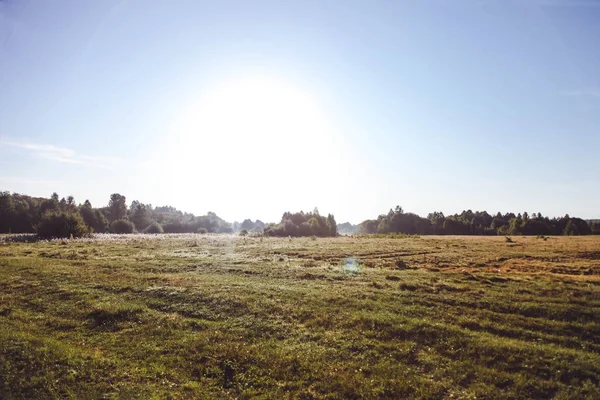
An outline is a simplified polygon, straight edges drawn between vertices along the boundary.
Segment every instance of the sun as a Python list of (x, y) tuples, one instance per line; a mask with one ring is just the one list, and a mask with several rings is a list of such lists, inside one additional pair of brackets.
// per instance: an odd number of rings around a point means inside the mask
[(250, 151), (260, 152), (273, 152), (291, 146), (305, 147), (304, 141), (318, 139), (317, 134), (323, 134), (325, 119), (321, 116), (315, 99), (301, 90), (285, 82), (263, 78), (254, 78), (229, 82), (204, 94), (184, 123), (183, 131), (186, 139), (192, 142), (208, 143), (229, 148), (232, 157), (242, 157)]
[[(299, 86), (282, 80), (262, 77), (253, 77), (222, 82), (200, 92), (196, 99), (183, 109), (169, 129), (168, 140), (164, 150), (165, 160), (162, 176), (165, 182), (180, 192), (184, 188), (190, 197), (202, 197), (202, 191), (209, 187), (219, 192), (220, 204), (235, 206), (240, 193), (259, 193), (269, 187), (269, 200), (274, 204), (312, 209), (321, 196), (335, 196), (333, 185), (341, 184), (340, 171), (339, 146), (334, 127), (326, 111), (315, 94)], [(249, 208), (266, 207), (265, 198), (245, 196), (244, 201)], [(309, 186), (310, 190), (298, 190), (301, 184)]]
[(254, 155), (254, 165), (263, 163), (261, 155), (269, 155), (270, 159), (289, 158), (289, 153), (300, 155), (317, 151), (318, 146), (327, 146), (331, 139), (332, 130), (327, 117), (320, 106), (315, 96), (290, 83), (280, 80), (261, 77), (234, 80), (216, 85), (202, 93), (196, 101), (185, 109), (171, 129), (170, 135), (179, 156), (192, 152), (199, 148), (211, 149), (211, 154), (204, 154), (213, 161), (225, 151), (229, 160), (245, 160)]

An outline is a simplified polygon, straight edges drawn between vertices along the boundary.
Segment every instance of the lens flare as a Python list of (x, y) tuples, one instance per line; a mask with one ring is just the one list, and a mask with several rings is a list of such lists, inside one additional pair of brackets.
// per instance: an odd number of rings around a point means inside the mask
[(343, 268), (345, 274), (358, 274), (360, 270), (360, 265), (358, 261), (351, 257), (345, 260)]

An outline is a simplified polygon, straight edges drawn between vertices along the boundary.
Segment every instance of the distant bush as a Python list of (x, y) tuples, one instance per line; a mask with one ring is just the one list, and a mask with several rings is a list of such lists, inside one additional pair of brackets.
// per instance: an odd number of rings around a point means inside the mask
[(208, 233), (207, 229), (205, 228), (198, 228), (197, 231), (197, 233), (201, 234), (205, 234)]
[(214, 233), (232, 233), (233, 231), (231, 224), (225, 221), (212, 212), (208, 212), (205, 216), (194, 217), (187, 221), (175, 220), (170, 221), (163, 224), (164, 233), (195, 233), (193, 232), (202, 233), (198, 230), (203, 229), (205, 233), (209, 232)]
[(151, 234), (159, 234), (164, 232), (163, 229), (163, 228), (158, 222), (154, 221), (149, 225), (148, 225), (144, 231), (144, 233)]
[(134, 227), (133, 223), (127, 220), (123, 219), (118, 219), (120, 220), (113, 221), (110, 225), (110, 231), (111, 233), (122, 234), (129, 234), (134, 232)]
[(54, 212), (48, 212), (43, 215), (37, 227), (37, 236), (45, 238), (49, 238), (53, 237), (60, 238), (77, 237), (81, 237), (89, 234), (89, 229), (81, 216), (77, 213), (72, 213), (62, 212), (58, 213)]
[(563, 234), (566, 235), (587, 235), (592, 233), (590, 226), (584, 220), (577, 218), (570, 218), (567, 222), (564, 229)]
[(317, 208), (313, 212), (305, 213), (301, 211), (297, 213), (292, 213), (288, 212), (284, 213), (279, 224), (272, 224), (264, 228), (264, 233), (266, 236), (293, 237), (306, 237), (315, 236), (320, 237), (337, 236), (337, 225), (334, 217), (331, 213), (326, 217), (319, 215)]
[(108, 222), (106, 218), (100, 210), (91, 208), (91, 204), (87, 203), (87, 204), (81, 207), (79, 211), (86, 225), (93, 229), (93, 232), (102, 233), (106, 232), (108, 226)]
[(246, 236), (248, 235), (248, 231), (246, 229), (242, 229), (239, 234), (241, 236)]
[(186, 233), (190, 231), (186, 230), (187, 227), (184, 224), (179, 221), (171, 221), (173, 222), (164, 223), (162, 226), (165, 233)]
[(249, 219), (245, 219), (240, 225), (239, 223), (236, 230), (234, 227), (234, 231), (239, 230), (245, 230), (248, 232), (263, 232), (265, 225), (262, 221), (258, 220), (255, 222)]

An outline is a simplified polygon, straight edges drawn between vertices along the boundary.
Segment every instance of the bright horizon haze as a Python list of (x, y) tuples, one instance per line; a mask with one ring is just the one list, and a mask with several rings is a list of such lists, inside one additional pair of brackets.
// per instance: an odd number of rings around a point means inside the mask
[(169, 205), (197, 215), (212, 211), (228, 221), (256, 220), (278, 222), (283, 212), (318, 209), (324, 214), (333, 213), (337, 221), (357, 223), (385, 212), (396, 205), (422, 216), (437, 210), (451, 215), (467, 209), (491, 212), (540, 212), (545, 215), (600, 218), (600, 83), (600, 0), (436, 1), (111, 1), (1, 1), (0, 6), (0, 189), (41, 197), (73, 195), (79, 204), (88, 198), (95, 207), (106, 205), (112, 192), (156, 206)]

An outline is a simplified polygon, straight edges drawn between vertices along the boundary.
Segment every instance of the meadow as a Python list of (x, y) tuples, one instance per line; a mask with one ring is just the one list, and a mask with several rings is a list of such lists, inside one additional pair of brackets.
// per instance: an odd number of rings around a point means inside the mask
[[(470, 399), (600, 399), (600, 237), (499, 237), (453, 236), (300, 238), (296, 239), (185, 234), (181, 235), (100, 235), (92, 239), (15, 242), (8, 236), (0, 236), (0, 399), (97, 399), (104, 398), (179, 399), (252, 398), (343, 399), (377, 398)], [(361, 264), (359, 273), (344, 273), (344, 263), (349, 257)]]

